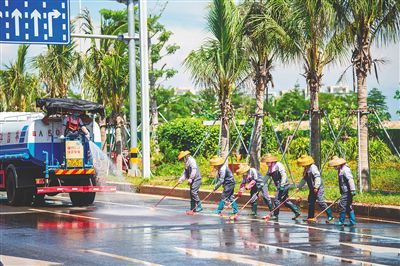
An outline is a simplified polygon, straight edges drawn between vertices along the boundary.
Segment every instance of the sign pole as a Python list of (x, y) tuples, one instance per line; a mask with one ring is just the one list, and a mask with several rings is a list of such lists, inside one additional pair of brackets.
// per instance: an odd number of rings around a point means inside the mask
[(142, 176), (145, 178), (149, 178), (151, 174), (150, 169), (150, 134), (149, 103), (149, 86), (148, 63), (148, 44), (147, 21), (147, 0), (139, 0), (140, 37), (140, 48), (141, 88), (141, 111), (142, 133)]
[(139, 176), (140, 172), (138, 168), (138, 160), (137, 156), (138, 152), (137, 143), (137, 109), (136, 86), (136, 63), (135, 42), (134, 38), (135, 34), (134, 6), (134, 0), (128, 0), (127, 4), (128, 20), (128, 27), (129, 41), (128, 45), (129, 51), (129, 86), (130, 108), (130, 136), (131, 134), (130, 143), (130, 169), (129, 174), (132, 176)]

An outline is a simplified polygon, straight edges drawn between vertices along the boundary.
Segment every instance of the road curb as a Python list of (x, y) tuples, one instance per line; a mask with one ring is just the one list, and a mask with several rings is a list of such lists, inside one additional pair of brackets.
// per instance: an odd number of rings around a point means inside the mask
[[(354, 203), (353, 207), (357, 215), (365, 217), (381, 218), (398, 220), (400, 216), (400, 206), (391, 206), (374, 204), (370, 205), (361, 203)], [(154, 195), (165, 195), (170, 191), (171, 187), (150, 185), (143, 185), (136, 189), (135, 189), (133, 185), (129, 183), (112, 182), (107, 184), (117, 186), (117, 190), (128, 192), (135, 192)], [(190, 193), (188, 188), (177, 188), (170, 193), (170, 197), (175, 197), (189, 199), (190, 197)], [(217, 204), (221, 197), (222, 192), (217, 191), (211, 195), (206, 202)], [(245, 204), (250, 199), (250, 195), (245, 193), (238, 201), (239, 204)], [(201, 199), (207, 196), (212, 190), (200, 190), (199, 195)], [(308, 209), (308, 202), (305, 200), (301, 200), (300, 205), (304, 211)], [(266, 207), (260, 196), (258, 200), (260, 208), (265, 209)], [(336, 203), (333, 208), (334, 213), (338, 213), (338, 206)], [(300, 204), (296, 198), (290, 199), (297, 204)], [(316, 214), (320, 209), (316, 206)], [(274, 196), (270, 195), (272, 201), (274, 200)], [(334, 201), (327, 201), (328, 205)], [(288, 210), (285, 206), (283, 209)]]
[(115, 186), (117, 189), (117, 191), (128, 192), (138, 192), (136, 187), (134, 187), (134, 185), (130, 183), (124, 182), (107, 182), (107, 185), (110, 186)]

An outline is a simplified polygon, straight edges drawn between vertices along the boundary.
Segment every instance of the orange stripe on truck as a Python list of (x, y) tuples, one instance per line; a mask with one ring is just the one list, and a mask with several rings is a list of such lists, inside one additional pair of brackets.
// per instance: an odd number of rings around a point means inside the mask
[(69, 170), (57, 170), (55, 171), (55, 175), (73, 175), (84, 174), (89, 175), (94, 173), (95, 171), (95, 169), (86, 169), (88, 170), (82, 169), (71, 169)]

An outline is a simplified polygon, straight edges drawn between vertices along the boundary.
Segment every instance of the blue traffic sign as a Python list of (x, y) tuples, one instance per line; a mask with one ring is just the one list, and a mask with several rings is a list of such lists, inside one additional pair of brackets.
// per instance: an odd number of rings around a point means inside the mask
[(0, 42), (5, 43), (47, 44), (68, 44), (70, 41), (70, 35), (69, 0), (0, 0)]

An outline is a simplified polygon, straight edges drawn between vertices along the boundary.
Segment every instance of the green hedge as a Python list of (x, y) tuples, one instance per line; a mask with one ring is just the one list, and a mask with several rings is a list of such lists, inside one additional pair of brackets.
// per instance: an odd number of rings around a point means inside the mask
[[(184, 150), (188, 150), (194, 153), (206, 135), (211, 126), (204, 126), (201, 119), (177, 119), (168, 123), (162, 124), (158, 130), (158, 138), (160, 150), (163, 155), (163, 161), (171, 162), (176, 160), (179, 151)], [(370, 139), (369, 144), (370, 162), (398, 161), (386, 143), (376, 137), (375, 139)], [(308, 131), (299, 131), (291, 144), (287, 154), (292, 158), (296, 158), (303, 154), (309, 154), (309, 142)], [(218, 149), (219, 129), (219, 125), (215, 125), (211, 130), (210, 135), (206, 140), (196, 156), (208, 158), (216, 154)], [(280, 153), (275, 134), (269, 122), (264, 124), (263, 133), (262, 154), (269, 153)], [(342, 151), (348, 160), (357, 160), (357, 137), (350, 137), (346, 142), (338, 141)], [(331, 149), (333, 141), (330, 137), (326, 136), (328, 138), (322, 138), (321, 145), (321, 149), (322, 159), (324, 160)], [(245, 125), (242, 133), (247, 150), (248, 149), (252, 131), (253, 123), (253, 119)], [(284, 147), (287, 139), (294, 131), (284, 130), (277, 133)], [(232, 150), (246, 156), (246, 150), (238, 140)], [(238, 135), (234, 125), (230, 124), (231, 144), (232, 146)], [(331, 155), (339, 154), (339, 150), (335, 147)], [(241, 126), (237, 126), (241, 130)]]

